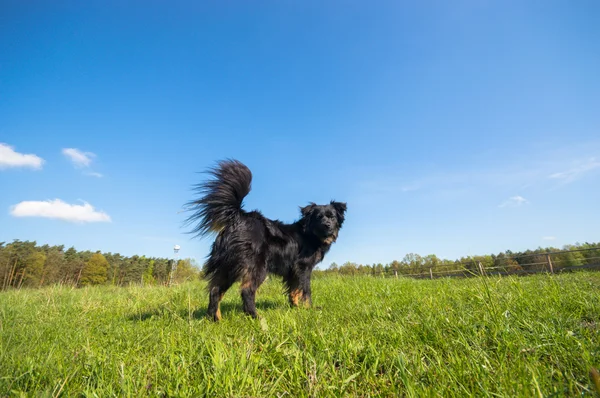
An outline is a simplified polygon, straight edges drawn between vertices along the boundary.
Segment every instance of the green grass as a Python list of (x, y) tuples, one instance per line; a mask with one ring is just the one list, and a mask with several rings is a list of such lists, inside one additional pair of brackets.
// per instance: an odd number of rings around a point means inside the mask
[(175, 287), (88, 288), (82, 289), (58, 288), (0, 292), (0, 396), (239, 396), (526, 396), (594, 396), (594, 387), (588, 376), (591, 367), (600, 368), (600, 273), (585, 272), (555, 276), (542, 275), (519, 278), (488, 278), (428, 280), (327, 277), (313, 280), (314, 309), (289, 309), (280, 284), (274, 277), (262, 286), (256, 303), (263, 320), (255, 321), (242, 314), (238, 291), (234, 288), (225, 296), (222, 306), (223, 322), (216, 324), (204, 319), (208, 299), (202, 282), (194, 282)]

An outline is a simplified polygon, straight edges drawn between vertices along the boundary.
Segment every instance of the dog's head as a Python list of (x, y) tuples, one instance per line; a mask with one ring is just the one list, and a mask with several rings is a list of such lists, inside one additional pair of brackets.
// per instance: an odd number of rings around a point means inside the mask
[(304, 219), (305, 231), (313, 234), (323, 242), (327, 244), (330, 244), (336, 241), (340, 229), (345, 219), (345, 213), (347, 208), (346, 203), (332, 201), (327, 205), (319, 205), (312, 203), (307, 206), (301, 208), (302, 218)]

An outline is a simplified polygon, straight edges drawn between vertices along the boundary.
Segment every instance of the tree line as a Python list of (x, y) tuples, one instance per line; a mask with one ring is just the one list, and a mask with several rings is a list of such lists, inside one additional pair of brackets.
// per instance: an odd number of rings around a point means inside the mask
[[(106, 253), (87, 251), (77, 251), (73, 246), (65, 250), (64, 245), (54, 246), (44, 245), (38, 246), (36, 242), (15, 240), (11, 243), (0, 242), (0, 290), (28, 287), (32, 288), (58, 284), (79, 287), (91, 285), (108, 285), (125, 286), (131, 284), (140, 284), (163, 285), (169, 283), (174, 261), (170, 259), (135, 255), (130, 257), (115, 253)], [(397, 275), (426, 276), (432, 274), (477, 273), (481, 270), (500, 270), (508, 272), (547, 270), (549, 259), (555, 266), (560, 268), (600, 263), (600, 242), (566, 245), (561, 249), (554, 247), (541, 248), (519, 252), (507, 251), (495, 254), (464, 257), (454, 260), (442, 259), (433, 254), (425, 256), (413, 253), (406, 254), (400, 262), (396, 260), (385, 264), (362, 264), (347, 262), (341, 265), (333, 263), (325, 270), (316, 270), (316, 275), (332, 274), (351, 275)], [(201, 270), (193, 259), (182, 259), (177, 262), (176, 270), (173, 274), (173, 281), (177, 283), (187, 280), (197, 280), (201, 275)]]
[[(0, 289), (18, 288), (27, 287), (32, 288), (58, 284), (76, 286), (100, 285), (105, 284), (121, 286), (132, 284), (168, 284), (174, 263), (173, 259), (141, 256), (135, 255), (130, 257), (115, 253), (106, 253), (87, 251), (77, 251), (73, 246), (65, 250), (64, 245), (55, 246), (43, 245), (39, 247), (35, 241), (24, 241), (16, 240), (11, 243), (0, 242)], [(179, 282), (198, 278), (201, 273), (193, 259), (180, 259), (177, 264), (176, 270), (173, 276), (173, 282)]]
[(406, 254), (401, 261), (395, 260), (386, 264), (362, 264), (351, 262), (347, 262), (341, 265), (333, 263), (325, 270), (319, 272), (319, 274), (335, 273), (345, 275), (396, 275), (427, 276), (435, 274), (478, 274), (481, 270), (499, 272), (539, 271), (548, 270), (549, 260), (556, 267), (560, 268), (596, 264), (600, 263), (600, 243), (586, 243), (580, 244), (566, 245), (561, 248), (548, 247), (518, 252), (507, 251), (496, 254), (481, 255), (465, 257), (454, 260), (442, 259), (433, 254), (425, 256), (413, 253)]

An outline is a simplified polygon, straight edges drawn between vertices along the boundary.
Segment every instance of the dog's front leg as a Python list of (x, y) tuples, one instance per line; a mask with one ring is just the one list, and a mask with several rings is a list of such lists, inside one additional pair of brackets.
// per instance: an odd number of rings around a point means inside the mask
[(301, 282), (297, 276), (294, 275), (287, 278), (286, 283), (289, 296), (289, 302), (292, 307), (297, 307), (303, 295), (303, 291), (301, 288)]
[(310, 274), (306, 275), (305, 275), (302, 281), (302, 300), (303, 304), (306, 308), (310, 308), (312, 305), (311, 287), (311, 283)]
[(301, 304), (306, 307), (310, 307), (312, 303), (311, 294), (311, 287), (310, 272), (302, 272), (300, 276), (295, 275), (287, 280), (286, 282), (288, 286), (289, 296), (289, 302), (292, 307), (297, 307)]

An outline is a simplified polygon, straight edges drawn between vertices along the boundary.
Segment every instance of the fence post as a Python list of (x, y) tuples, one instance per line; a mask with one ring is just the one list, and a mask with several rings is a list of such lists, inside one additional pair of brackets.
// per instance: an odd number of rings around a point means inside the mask
[(546, 254), (546, 259), (549, 266), (550, 272), (553, 274), (554, 273), (553, 269), (553, 265), (549, 254)]
[(478, 262), (478, 265), (480, 270), (481, 276), (485, 276), (485, 272), (483, 267), (481, 263), (482, 262)]
[(431, 266), (429, 269), (430, 277), (432, 279), (433, 279), (432, 270)]

